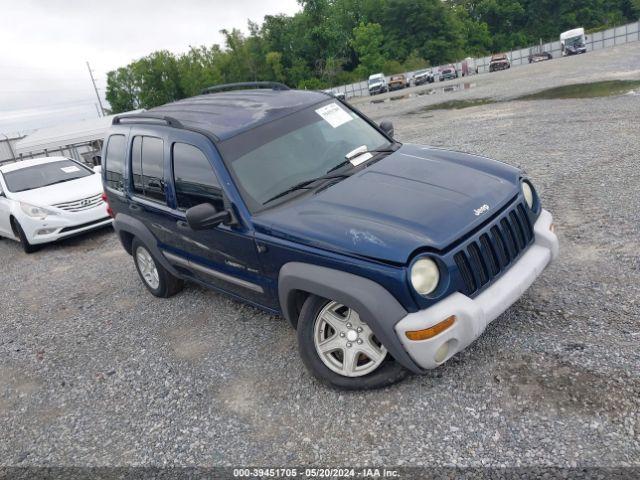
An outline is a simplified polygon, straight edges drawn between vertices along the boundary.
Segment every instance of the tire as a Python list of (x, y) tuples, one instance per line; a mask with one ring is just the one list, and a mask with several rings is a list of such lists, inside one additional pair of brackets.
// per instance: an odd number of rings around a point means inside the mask
[(138, 238), (134, 238), (132, 245), (132, 253), (136, 269), (143, 283), (150, 293), (159, 298), (167, 298), (176, 294), (182, 290), (184, 286), (184, 281), (176, 277), (163, 267), (157, 260), (146, 246)]
[[(405, 378), (409, 372), (394, 360), (384, 347), (379, 344), (366, 324), (360, 320), (355, 311), (321, 297), (310, 295), (304, 303), (297, 323), (297, 332), (299, 351), (303, 362), (311, 374), (322, 383), (331, 387), (344, 390), (366, 390), (387, 387)], [(351, 376), (340, 374), (335, 370), (341, 370), (340, 363), (344, 366), (344, 361), (340, 362), (340, 355), (344, 360), (344, 354), (347, 350), (353, 358), (357, 371), (351, 371)], [(344, 338), (324, 320), (327, 312), (337, 315), (330, 321), (340, 324), (339, 328), (349, 331)], [(328, 344), (326, 340), (330, 340), (331, 345), (339, 345), (334, 351), (321, 357), (317, 345)], [(370, 349), (372, 345), (377, 347), (372, 356), (374, 360), (358, 349), (363, 348)], [(347, 330), (346, 326), (350, 320), (354, 329)], [(334, 332), (324, 338), (327, 331)], [(357, 344), (354, 337), (358, 335)], [(356, 328), (362, 333), (356, 333)], [(378, 357), (378, 353), (384, 353)]]
[(30, 254), (35, 252), (40, 249), (40, 245), (30, 244), (28, 240), (24, 231), (20, 225), (17, 220), (13, 219), (13, 224), (16, 232), (20, 243), (23, 250), (26, 254)]

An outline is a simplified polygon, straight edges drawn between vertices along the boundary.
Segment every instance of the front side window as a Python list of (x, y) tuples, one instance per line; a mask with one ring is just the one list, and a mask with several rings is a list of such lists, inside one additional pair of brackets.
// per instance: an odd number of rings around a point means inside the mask
[(106, 183), (107, 187), (120, 192), (124, 191), (124, 184), (123, 180), (124, 176), (125, 154), (125, 135), (111, 135), (108, 141), (104, 166), (105, 170)]
[(132, 145), (131, 160), (132, 186), (133, 192), (137, 195), (159, 202), (166, 203), (165, 193), (164, 170), (164, 144), (162, 139), (148, 136), (136, 136), (133, 140)]
[(205, 154), (199, 149), (191, 145), (182, 143), (174, 143), (173, 148), (173, 170), (177, 204), (179, 209), (184, 210), (203, 203), (211, 203), (221, 211), (223, 205), (221, 188), (217, 178)]
[(16, 193), (31, 190), (62, 183), (86, 177), (95, 173), (74, 161), (65, 159), (18, 169), (4, 173), (4, 177), (6, 185), (8, 191)]
[(357, 148), (365, 146), (369, 151), (389, 146), (389, 140), (363, 119), (346, 107), (331, 101), (310, 107), (281, 119), (236, 136), (219, 144), (224, 161), (239, 187), (247, 206), (255, 213), (269, 205), (269, 200), (299, 183), (322, 176), (345, 162), (346, 155)]

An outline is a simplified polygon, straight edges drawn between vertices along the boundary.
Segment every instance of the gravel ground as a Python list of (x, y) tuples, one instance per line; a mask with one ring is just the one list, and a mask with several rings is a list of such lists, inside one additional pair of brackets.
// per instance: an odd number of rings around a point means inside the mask
[[(26, 257), (14, 242), (0, 239), (1, 305), (0, 348), (0, 464), (25, 466), (220, 465), (315, 465), (600, 466), (640, 465), (640, 273), (640, 208), (639, 179), (640, 95), (584, 100), (506, 102), (459, 110), (418, 111), (438, 94), (360, 107), (375, 117), (393, 120), (399, 140), (442, 146), (487, 155), (526, 169), (538, 187), (545, 205), (555, 216), (562, 248), (561, 256), (516, 304), (492, 324), (477, 342), (439, 369), (381, 391), (345, 394), (320, 386), (306, 372), (298, 356), (294, 334), (285, 321), (191, 284), (169, 301), (149, 296), (137, 277), (134, 266), (109, 229), (53, 245)], [(507, 98), (568, 82), (572, 72), (586, 72), (587, 80), (621, 77), (640, 78), (640, 44), (478, 77), (476, 89), (438, 96), (495, 96)], [(536, 82), (523, 82), (530, 71)]]

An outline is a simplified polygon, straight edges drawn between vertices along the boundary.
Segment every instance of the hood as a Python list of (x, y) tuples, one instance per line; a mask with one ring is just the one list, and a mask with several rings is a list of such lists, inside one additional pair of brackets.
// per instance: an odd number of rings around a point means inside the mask
[(262, 213), (254, 218), (256, 228), (268, 234), (316, 247), (404, 265), (416, 250), (427, 248), (442, 250), (484, 222), (519, 193), (519, 170), (486, 158), (428, 147), (404, 145), (399, 150), (356, 174), (315, 194), (304, 196)]
[(10, 197), (15, 200), (26, 202), (32, 205), (45, 207), (61, 203), (83, 199), (97, 194), (103, 191), (100, 174), (93, 174), (82, 178), (27, 191), (14, 193), (9, 193)]

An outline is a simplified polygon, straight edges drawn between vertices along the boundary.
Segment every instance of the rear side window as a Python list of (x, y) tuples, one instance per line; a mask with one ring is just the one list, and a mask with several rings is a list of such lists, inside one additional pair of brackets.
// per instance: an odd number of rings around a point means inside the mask
[(123, 180), (125, 160), (125, 135), (113, 135), (109, 137), (106, 151), (105, 166), (104, 164), (106, 183), (107, 187), (121, 192), (124, 191), (124, 184)]
[(134, 193), (154, 201), (165, 203), (164, 162), (164, 151), (163, 140), (159, 138), (147, 136), (137, 136), (133, 138), (131, 157), (132, 187)]
[(174, 143), (173, 148), (173, 164), (174, 182), (178, 208), (182, 210), (204, 203), (211, 203), (221, 210), (223, 206), (221, 190), (218, 180), (205, 154), (199, 149), (191, 145), (182, 143)]

